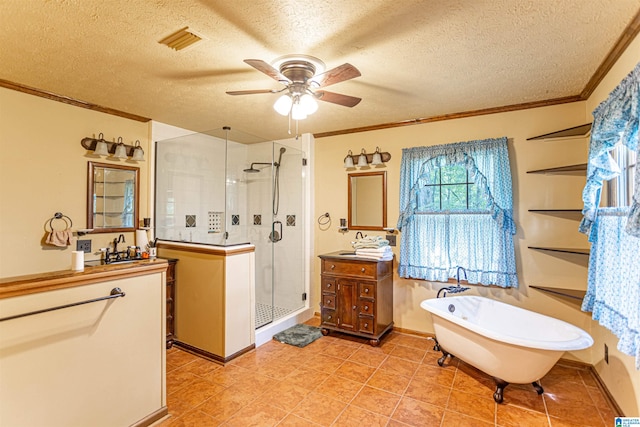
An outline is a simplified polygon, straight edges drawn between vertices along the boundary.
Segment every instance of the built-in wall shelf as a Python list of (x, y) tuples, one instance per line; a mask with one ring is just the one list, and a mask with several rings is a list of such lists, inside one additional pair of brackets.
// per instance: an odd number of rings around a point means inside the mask
[(587, 170), (587, 163), (582, 163), (580, 164), (568, 165), (564, 166), (549, 168), (541, 169), (537, 170), (527, 171), (527, 173), (551, 173), (574, 172), (582, 172)]
[(586, 293), (586, 290), (579, 290), (560, 288), (546, 287), (529, 285), (530, 288), (539, 290), (545, 292), (565, 297), (576, 300), (582, 301)]
[(541, 213), (550, 212), (576, 212), (581, 213), (583, 209), (530, 209), (527, 211), (532, 212), (543, 212)]
[(586, 255), (590, 255), (590, 249), (586, 248), (573, 248), (551, 247), (529, 246), (527, 247), (530, 249), (541, 250), (554, 252), (558, 252), (574, 254)]
[(526, 140), (534, 140), (555, 139), (562, 138), (579, 137), (583, 137), (589, 135), (591, 129), (592, 123), (586, 124), (561, 130), (529, 138)]

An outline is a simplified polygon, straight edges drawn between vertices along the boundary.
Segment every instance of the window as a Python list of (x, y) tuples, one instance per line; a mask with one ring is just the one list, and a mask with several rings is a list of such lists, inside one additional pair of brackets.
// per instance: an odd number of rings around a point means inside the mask
[(629, 207), (632, 205), (635, 188), (635, 176), (637, 168), (637, 157), (636, 153), (630, 150), (619, 141), (611, 151), (612, 160), (618, 165), (621, 173), (607, 182), (607, 207)]
[[(637, 165), (638, 149), (638, 133), (640, 129), (640, 62), (632, 71), (593, 112), (594, 120), (592, 127), (587, 170), (587, 180), (583, 193), (584, 208), (580, 231), (588, 235), (591, 243), (587, 290), (581, 309), (592, 313), (592, 318), (611, 331), (619, 338), (617, 348), (623, 353), (635, 357), (636, 369), (640, 369), (640, 266), (637, 260), (640, 249), (640, 172)], [(600, 207), (602, 185), (605, 181), (608, 194), (606, 207)]]
[(514, 287), (518, 287), (513, 240), (515, 226), (512, 216), (512, 188), (506, 138), (500, 138), (434, 146), (404, 149), (401, 165), (400, 199), (401, 209), (398, 227), (403, 233), (400, 248), (399, 276), (435, 281), (445, 281), (455, 276), (458, 266), (466, 270), (469, 283)]
[(483, 210), (488, 213), (488, 207), (486, 199), (482, 197), (482, 193), (478, 188), (475, 183), (470, 180), (469, 173), (462, 163), (440, 167), (429, 171), (429, 178), (423, 182), (424, 187), (420, 195), (419, 206), (419, 210), (425, 212), (460, 212), (472, 210)]

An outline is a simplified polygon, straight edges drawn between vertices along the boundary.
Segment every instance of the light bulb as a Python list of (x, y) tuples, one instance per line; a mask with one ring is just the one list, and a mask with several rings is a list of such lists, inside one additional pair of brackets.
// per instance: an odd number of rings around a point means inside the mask
[(142, 148), (138, 146), (134, 149), (132, 160), (139, 161), (144, 161), (144, 152)]
[(127, 157), (127, 151), (125, 145), (122, 143), (118, 143), (115, 150), (114, 157), (120, 159), (126, 159)]
[(357, 166), (360, 167), (368, 166), (368, 163), (365, 151), (366, 150), (362, 149), (360, 154), (358, 160)]
[(97, 140), (96, 146), (94, 152), (95, 155), (103, 156), (107, 156), (109, 154), (108, 151), (107, 143), (102, 139), (98, 141)]
[(303, 120), (307, 118), (307, 115), (299, 103), (294, 103), (291, 110), (291, 118), (295, 120)]
[(292, 104), (292, 100), (289, 95), (285, 94), (278, 98), (274, 104), (275, 111), (284, 116), (288, 115), (291, 109)]
[(381, 154), (378, 146), (377, 148), (376, 146), (376, 150), (374, 154), (373, 155), (371, 164), (374, 165), (379, 165), (383, 163), (382, 160)]
[(310, 115), (316, 112), (318, 108), (318, 106), (317, 102), (313, 96), (309, 94), (304, 94), (300, 99), (300, 105), (305, 113), (307, 114), (305, 115)]
[(349, 154), (345, 157), (344, 164), (344, 168), (353, 168), (354, 166), (353, 158), (352, 157), (352, 153), (350, 149), (348, 153)]

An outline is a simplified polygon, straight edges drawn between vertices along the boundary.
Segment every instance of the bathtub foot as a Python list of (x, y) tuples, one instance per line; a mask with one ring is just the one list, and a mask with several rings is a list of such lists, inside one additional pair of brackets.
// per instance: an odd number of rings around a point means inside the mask
[(502, 403), (503, 401), (503, 396), (504, 388), (506, 388), (509, 384), (509, 383), (497, 378), (494, 378), (497, 387), (496, 390), (493, 395), (494, 399), (496, 403)]
[(544, 391), (540, 384), (537, 382), (533, 382), (532, 385), (538, 394), (540, 395), (544, 393)]
[(440, 349), (441, 353), (442, 351), (443, 356), (437, 360), (438, 365), (442, 367), (444, 366), (444, 363), (449, 356), (453, 357), (454, 356), (444, 350)]
[(434, 338), (435, 344), (433, 348), (434, 351), (441, 351), (441, 349), (438, 342), (436, 338)]

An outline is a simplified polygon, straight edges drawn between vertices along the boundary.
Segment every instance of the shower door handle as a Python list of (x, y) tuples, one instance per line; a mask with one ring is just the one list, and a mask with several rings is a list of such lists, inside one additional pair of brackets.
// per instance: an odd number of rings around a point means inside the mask
[[(272, 224), (272, 231), (269, 237), (269, 240), (274, 243), (279, 241), (282, 240), (282, 230), (283, 232), (282, 226), (282, 222), (280, 221), (274, 221)], [(276, 231), (276, 225), (279, 225), (279, 231)]]

